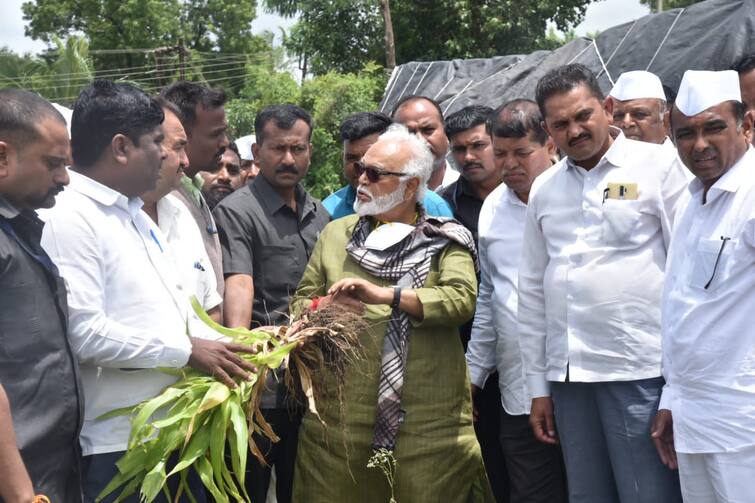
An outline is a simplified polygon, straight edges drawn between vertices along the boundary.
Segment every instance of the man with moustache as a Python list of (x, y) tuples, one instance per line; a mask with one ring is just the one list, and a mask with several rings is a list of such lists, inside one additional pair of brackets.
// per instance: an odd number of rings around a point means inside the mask
[[(137, 196), (154, 188), (166, 153), (163, 149), (164, 134), (162, 128), (164, 114), (159, 104), (135, 86), (98, 79), (82, 90), (74, 106), (71, 127), (71, 147), (73, 164), (69, 172), (71, 183), (54, 208), (47, 212), (42, 245), (66, 280), (71, 345), (80, 363), (85, 399), (84, 420), (80, 438), (83, 455), (83, 477), (84, 501), (93, 501), (118, 472), (116, 464), (126, 450), (131, 426), (128, 415), (101, 419), (105, 413), (153, 398), (178, 378), (157, 369), (161, 367), (180, 368), (187, 365), (219, 379), (231, 387), (236, 386), (232, 378), (248, 379), (253, 367), (235, 354), (251, 348), (196, 338), (189, 322), (189, 305), (165, 249), (167, 245), (160, 230), (141, 209), (143, 201)], [(200, 480), (191, 478), (192, 493), (197, 501), (203, 501)], [(116, 496), (111, 494), (103, 501), (113, 501)], [(136, 495), (125, 501), (138, 501)]]
[(80, 386), (78, 366), (67, 336), (66, 290), (57, 269), (39, 244), (43, 226), (34, 210), (53, 207), (57, 195), (69, 181), (66, 165), (70, 156), (68, 135), (64, 118), (52, 105), (35, 94), (17, 89), (0, 89), (0, 502), (36, 502), (35, 495), (43, 495), (51, 500), (78, 503), (82, 501), (80, 452), (78, 436), (83, 418), (83, 393)]
[(434, 158), (433, 172), (427, 185), (430, 190), (437, 191), (451, 184), (459, 177), (459, 173), (449, 166), (446, 160), (446, 155), (448, 151), (448, 139), (444, 130), (444, 121), (443, 114), (438, 103), (431, 98), (417, 95), (408, 95), (399, 100), (395, 105), (391, 114), (392, 120), (405, 126), (411, 132), (418, 135), (427, 141)]
[[(379, 112), (360, 112), (347, 117), (341, 124), (340, 131), (343, 147), (342, 163), (344, 176), (348, 184), (329, 196), (323, 201), (323, 205), (328, 211), (334, 220), (354, 213), (354, 204), (356, 200), (356, 189), (358, 185), (358, 178), (355, 167), (370, 146), (376, 142), (379, 135), (386, 131), (392, 120), (386, 115)], [(427, 191), (422, 203), (430, 216), (452, 216), (452, 212), (447, 203), (437, 194), (431, 191)]]
[(752, 313), (755, 307), (755, 154), (748, 137), (753, 127), (751, 115), (745, 113), (736, 72), (687, 71), (683, 76), (672, 118), (672, 130), (680, 157), (695, 177), (686, 190), (672, 238), (663, 299), (663, 370), (666, 381), (652, 435), (661, 458), (668, 467), (678, 468), (684, 500), (690, 502), (744, 502), (753, 500), (755, 481), (752, 476), (755, 465), (755, 333), (752, 327)]
[[(473, 396), (479, 396), (482, 388), (492, 384), (500, 389), (500, 400), (497, 404), (496, 417), (500, 417), (500, 445), (505, 459), (502, 467), (508, 475), (509, 490), (505, 500), (514, 503), (530, 502), (557, 503), (567, 501), (559, 448), (536, 441), (529, 423), (529, 399), (522, 367), (517, 325), (517, 287), (526, 209), (533, 181), (540, 176), (547, 178), (554, 170), (546, 171), (553, 163), (556, 147), (541, 125), (542, 117), (535, 102), (528, 100), (514, 100), (503, 105), (490, 115), (486, 127), (492, 141), (494, 162), (502, 174), (504, 183), (487, 196), (480, 212), (478, 246), (481, 278), (474, 322), (466, 356), (469, 369)], [(480, 421), (485, 412), (479, 409)]]
[(608, 96), (606, 106), (610, 107), (612, 115), (612, 124), (616, 127), (620, 128), (626, 137), (635, 140), (659, 144), (663, 144), (669, 148), (674, 148), (673, 144), (667, 135), (669, 114), (666, 101), (666, 95), (660, 80), (656, 75), (646, 71), (632, 71), (621, 74)]
[(215, 224), (210, 207), (202, 194), (203, 178), (198, 175), (199, 171), (206, 170), (214, 166), (229, 143), (226, 135), (227, 125), (224, 107), (226, 96), (222, 90), (214, 89), (192, 82), (181, 81), (173, 84), (163, 90), (160, 95), (175, 105), (180, 112), (180, 118), (188, 139), (186, 150), (189, 162), (185, 175), (181, 180), (181, 187), (172, 193), (188, 207), (201, 232), (205, 248), (215, 274), (218, 291), (222, 298), (224, 288), (222, 259), (222, 254)]
[[(214, 210), (219, 228), (226, 281), (225, 308), (224, 320), (227, 327), (251, 327), (287, 324), (290, 297), (298, 285), (318, 237), (330, 218), (322, 204), (310, 196), (300, 184), (310, 166), (312, 121), (307, 111), (293, 105), (273, 105), (260, 110), (255, 119), (256, 142), (253, 146), (254, 157), (259, 162), (260, 174), (252, 182), (224, 199)], [(285, 388), (279, 378), (270, 373), (261, 402), (262, 413), (281, 440), (272, 444), (261, 435), (255, 435), (255, 440), (265, 456), (269, 466), (264, 466), (252, 459), (246, 480), (247, 491), (253, 501), (265, 501), (273, 465), (276, 471), (277, 498), (280, 503), (290, 503), (300, 415), (291, 413), (286, 407)]]
[(662, 390), (660, 338), (660, 300), (675, 204), (687, 184), (687, 174), (674, 152), (659, 145), (631, 140), (621, 134), (614, 140), (609, 133), (611, 113), (593, 73), (581, 64), (568, 64), (548, 72), (537, 84), (536, 95), (545, 129), (565, 155), (548, 178), (536, 182), (528, 202), (520, 265), (518, 313), (520, 345), (531, 406), (530, 421), (537, 439), (548, 444), (560, 443), (564, 454), (570, 501), (665, 503), (681, 500), (677, 474), (662, 465), (648, 434)]
[(241, 160), (238, 149), (235, 143), (231, 142), (228, 147), (224, 149), (223, 153), (214, 166), (210, 170), (198, 172), (203, 180), (202, 193), (210, 208), (214, 209), (220, 201), (237, 189), (244, 183), (245, 174), (241, 167)]
[(199, 230), (187, 207), (171, 193), (179, 187), (189, 162), (186, 153), (187, 138), (178, 116), (179, 112), (175, 106), (163, 98), (155, 99), (162, 108), (164, 115), (163, 130), (165, 137), (163, 143), (166, 156), (163, 162), (155, 188), (139, 196), (144, 204), (142, 209), (161, 230), (167, 243), (165, 252), (169, 254), (178, 275), (182, 291), (187, 299), (194, 295), (202, 307), (216, 322), (221, 322), (220, 306), (222, 299), (217, 292), (216, 279), (205, 250)]

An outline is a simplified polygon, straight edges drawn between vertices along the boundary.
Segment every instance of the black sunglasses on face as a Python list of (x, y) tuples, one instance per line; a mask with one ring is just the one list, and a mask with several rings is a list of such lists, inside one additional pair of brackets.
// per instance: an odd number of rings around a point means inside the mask
[(362, 174), (366, 174), (368, 180), (372, 183), (377, 183), (382, 176), (394, 176), (401, 177), (408, 176), (404, 173), (396, 172), (382, 170), (375, 167), (366, 165), (361, 162), (355, 162), (355, 169), (359, 178)]

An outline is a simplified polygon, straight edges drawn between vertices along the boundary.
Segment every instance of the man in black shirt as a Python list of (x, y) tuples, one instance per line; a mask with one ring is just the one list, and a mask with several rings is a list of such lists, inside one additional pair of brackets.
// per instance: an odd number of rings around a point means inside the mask
[(55, 196), (69, 181), (66, 165), (70, 156), (69, 143), (65, 120), (51, 104), (31, 93), (13, 89), (0, 90), (0, 501), (33, 501), (35, 494), (47, 496), (51, 501), (76, 503), (82, 500), (78, 436), (83, 418), (83, 405), (77, 364), (67, 338), (66, 290), (55, 266), (39, 244), (43, 227), (34, 210), (55, 205)]
[[(307, 111), (293, 105), (274, 105), (260, 111), (255, 120), (256, 143), (252, 147), (260, 168), (259, 175), (249, 184), (225, 198), (214, 210), (222, 249), (225, 280), (225, 325), (231, 327), (287, 324), (289, 298), (296, 289), (321, 231), (330, 220), (329, 214), (322, 205), (305, 191), (300, 182), (307, 172), (310, 165), (312, 121)], [(270, 464), (276, 468), (278, 503), (290, 503), (299, 421), (299, 417), (293, 417), (286, 408), (283, 385), (271, 375), (266, 384), (270, 391), (263, 394), (261, 408), (265, 417), (281, 440), (272, 445), (259, 435), (254, 437)], [(270, 478), (270, 466), (264, 467), (252, 459), (246, 485), (252, 501), (264, 501)]]
[[(442, 189), (439, 193), (451, 207), (455, 218), (471, 231), (476, 244), (478, 239), (478, 218), (484, 200), (502, 181), (502, 171), (494, 164), (493, 151), (490, 137), (486, 130), (486, 122), (493, 110), (486, 106), (473, 105), (464, 108), (448, 116), (445, 121), (445, 133), (451, 143), (451, 153), (461, 176), (452, 184)], [(497, 372), (487, 382), (481, 393), (474, 395), (474, 403), (476, 415), (475, 428), (491, 486), (498, 502), (508, 501), (508, 484), (502, 451), (499, 444), (500, 406)], [(465, 350), (471, 334), (472, 319), (459, 329)]]

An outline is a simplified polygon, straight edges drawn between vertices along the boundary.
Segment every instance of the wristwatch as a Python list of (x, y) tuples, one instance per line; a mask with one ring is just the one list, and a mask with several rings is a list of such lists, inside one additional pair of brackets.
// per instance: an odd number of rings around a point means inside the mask
[(393, 296), (393, 300), (390, 306), (393, 309), (398, 309), (400, 304), (402, 287), (396, 286), (393, 289), (394, 294)]

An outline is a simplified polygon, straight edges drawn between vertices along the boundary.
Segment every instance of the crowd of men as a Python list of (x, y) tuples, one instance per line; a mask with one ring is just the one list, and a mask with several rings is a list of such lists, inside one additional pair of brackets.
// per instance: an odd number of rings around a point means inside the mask
[[(230, 328), (287, 324), (290, 314), (334, 303), (361, 313), (385, 306), (386, 338), (417, 349), (404, 350), (398, 385), (390, 381), (388, 349), (375, 359), (375, 390), (360, 391), (376, 410), (374, 446), (396, 447), (399, 470), (414, 466), (405, 443), (420, 416), (449, 415), (446, 406), (412, 411), (412, 357), (461, 362), (462, 373), (444, 385), (445, 368), (433, 368), (438, 386), (463, 389), (455, 435), (473, 422), (477, 440), (463, 453), (485, 461), (484, 495), (460, 501), (609, 503), (748, 502), (755, 488), (755, 333), (747, 321), (755, 306), (755, 158), (752, 145), (755, 113), (755, 58), (753, 54), (728, 71), (686, 71), (676, 94), (648, 71), (625, 72), (605, 97), (594, 74), (578, 63), (555, 68), (538, 81), (534, 100), (517, 99), (493, 108), (474, 104), (445, 117), (434, 99), (416, 95), (403, 97), (388, 115), (366, 110), (345, 118), (341, 126), (344, 187), (320, 202), (301, 183), (310, 169), (312, 117), (300, 107), (281, 103), (258, 111), (253, 134), (231, 141), (227, 134), (224, 92), (191, 82), (177, 82), (154, 97), (129, 84), (96, 79), (78, 95), (69, 124), (54, 106), (33, 93), (15, 89), (0, 89), (0, 502), (91, 502), (108, 485), (128, 444), (130, 418), (100, 416), (153, 397), (177, 378), (157, 369), (192, 367), (233, 387), (255, 369), (238, 354), (253, 349), (216, 339), (190, 310), (193, 295), (212, 318)], [(261, 402), (263, 414), (281, 440), (275, 443), (254, 434), (268, 464), (250, 458), (245, 487), (252, 501), (264, 503), (274, 476), (277, 502), (351, 501), (347, 468), (312, 447), (316, 436), (277, 373), (270, 373)], [(437, 252), (418, 284), (405, 284), (370, 267), (366, 258), (385, 265), (415, 227), (429, 228), (426, 247)], [(438, 493), (405, 486), (402, 501), (456, 501), (460, 482), (473, 476), (460, 471), (453, 477), (431, 472), (441, 489)], [(454, 286), (459, 297), (435, 298), (421, 290), (427, 285)], [(196, 472), (187, 477), (195, 501), (210, 501)], [(444, 349), (443, 331), (449, 331), (466, 356)], [(435, 326), (423, 333), (421, 323), (431, 317)], [(385, 399), (385, 382), (399, 395)], [(429, 434), (422, 443), (445, 445)], [(324, 497), (329, 485), (344, 492)], [(471, 295), (474, 312), (462, 307)], [(327, 449), (349, 449), (334, 441)]]

